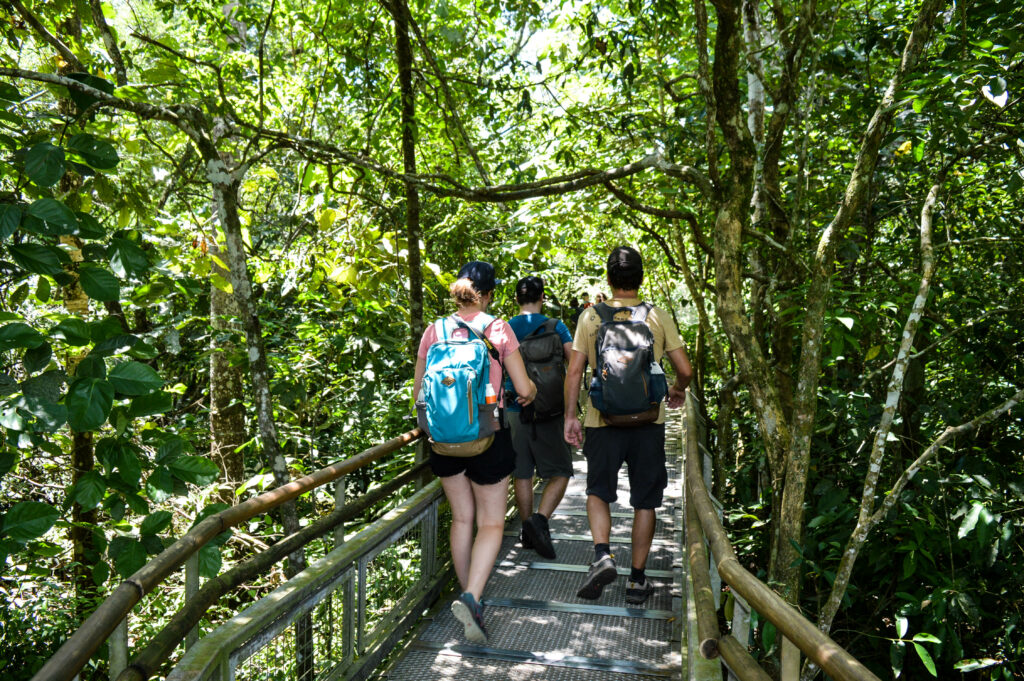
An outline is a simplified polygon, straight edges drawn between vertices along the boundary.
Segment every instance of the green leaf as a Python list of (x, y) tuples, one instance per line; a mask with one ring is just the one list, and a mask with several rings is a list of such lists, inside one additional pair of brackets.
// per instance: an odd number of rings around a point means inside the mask
[(77, 347), (87, 345), (91, 342), (89, 325), (83, 320), (75, 318), (66, 318), (57, 324), (49, 333), (50, 337), (62, 340), (69, 345)]
[(132, 399), (129, 414), (132, 418), (136, 418), (164, 413), (170, 410), (173, 406), (173, 395), (164, 391), (157, 391), (149, 394), (136, 397)]
[(53, 185), (63, 176), (65, 169), (64, 150), (48, 141), (44, 141), (33, 146), (27, 153), (25, 157), (25, 171), (29, 178), (37, 185), (41, 187), (49, 187)]
[(26, 501), (14, 505), (3, 517), (3, 535), (20, 543), (31, 541), (44, 535), (54, 524), (60, 515), (56, 508), (46, 503)]
[(982, 511), (984, 507), (981, 503), (974, 502), (965, 517), (958, 531), (957, 535), (959, 539), (966, 537), (975, 527)]
[(999, 660), (988, 658), (981, 658), (979, 659), (964, 659), (959, 661), (953, 665), (954, 670), (964, 673), (982, 669), (1003, 663)]
[(176, 435), (172, 435), (159, 445), (157, 450), (156, 461), (158, 464), (178, 457), (184, 454), (191, 449), (188, 441), (181, 437)]
[(55, 403), (49, 400), (25, 396), (21, 396), (14, 401), (17, 407), (35, 417), (35, 430), (41, 430), (45, 432), (55, 432), (65, 425), (68, 415), (65, 405)]
[(14, 103), (19, 102), (22, 98), (22, 96), (18, 89), (12, 84), (4, 82), (0, 82), (0, 100), (2, 100)]
[(143, 274), (150, 266), (149, 261), (141, 248), (132, 242), (122, 238), (113, 238), (111, 242), (107, 253), (110, 264), (115, 273), (122, 277), (132, 274)]
[(22, 359), (23, 365), (26, 371), (31, 374), (39, 371), (45, 368), (49, 363), (52, 357), (52, 349), (49, 343), (44, 343), (35, 348), (30, 349), (26, 351)]
[(107, 563), (103, 561), (100, 561), (93, 566), (92, 571), (92, 578), (95, 585), (102, 586), (109, 579), (110, 573), (110, 569)]
[(941, 639), (931, 634), (927, 633), (918, 633), (913, 636), (911, 640), (915, 641), (935, 643), (941, 643)]
[(145, 565), (147, 557), (145, 549), (139, 541), (129, 537), (117, 537), (111, 541), (108, 553), (114, 561), (114, 566), (119, 575), (123, 578), (129, 577)]
[[(109, 336), (102, 341), (98, 341), (94, 348), (90, 351), (90, 356), (105, 357), (127, 351), (139, 342), (139, 338), (135, 335), (118, 333), (117, 335)], [(110, 324), (111, 329), (121, 330), (120, 322), (113, 318), (107, 318), (113, 321)], [(93, 323), (92, 332), (93, 340), (97, 340), (97, 323)], [(107, 320), (104, 320), (98, 324), (106, 324)]]
[(71, 137), (67, 143), (67, 149), (81, 157), (89, 166), (99, 170), (112, 170), (117, 166), (119, 159), (117, 152), (112, 144), (87, 133), (80, 133)]
[[(1, 477), (10, 471), (18, 461), (17, 452), (10, 450), (0, 451), (0, 477)], [(0, 520), (0, 525), (2, 525), (2, 520)]]
[(199, 573), (201, 577), (208, 578), (215, 578), (219, 574), (222, 564), (222, 560), (220, 547), (215, 545), (208, 544), (201, 547), (199, 554)]
[(204, 486), (216, 481), (219, 476), (220, 472), (216, 464), (209, 460), (198, 456), (181, 456), (170, 461), (168, 467), (175, 476), (184, 481), (200, 486)]
[(62, 271), (60, 254), (56, 248), (33, 243), (9, 244), (7, 250), (17, 265), (23, 269), (35, 274), (56, 275)]
[(23, 224), (26, 229), (44, 235), (62, 235), (76, 233), (80, 227), (74, 212), (63, 203), (55, 199), (49, 198), (41, 198), (31, 204), (26, 213), (27, 217)]
[(107, 489), (107, 483), (105, 479), (98, 471), (93, 470), (87, 472), (75, 483), (69, 496), (72, 501), (79, 504), (86, 511), (94, 509), (103, 499)]
[(37, 284), (35, 293), (35, 297), (42, 303), (49, 303), (52, 290), (49, 277), (43, 276), (39, 276), (37, 279)]
[(102, 301), (113, 301), (118, 299), (120, 292), (119, 283), (115, 276), (108, 271), (95, 266), (80, 266), (79, 272), (81, 287), (90, 298)]
[(106, 379), (106, 365), (102, 358), (98, 357), (94, 357), (90, 355), (82, 359), (78, 364), (75, 370), (75, 376), (79, 378)]
[(140, 534), (145, 535), (154, 535), (164, 531), (171, 523), (173, 517), (170, 511), (162, 510), (153, 513), (146, 517), (140, 528)]
[(125, 395), (136, 396), (148, 394), (162, 387), (164, 383), (156, 371), (147, 365), (133, 361), (118, 364), (108, 372), (107, 380), (112, 384), (117, 392)]
[(160, 467), (153, 471), (148, 477), (145, 484), (146, 494), (154, 503), (160, 503), (167, 499), (173, 492), (174, 481), (171, 472), (165, 467)]
[(106, 231), (98, 220), (93, 216), (84, 212), (76, 212), (75, 214), (79, 224), (77, 235), (84, 239), (102, 239), (106, 237)]
[(164, 545), (162, 540), (157, 536), (153, 534), (143, 534), (140, 540), (148, 555), (154, 556), (162, 552)]
[(46, 342), (44, 337), (37, 331), (25, 323), (17, 322), (0, 327), (0, 351), (4, 351), (19, 348), (38, 348)]
[[(114, 90), (114, 84), (106, 80), (87, 73), (70, 73), (67, 77), (111, 95)], [(99, 99), (90, 94), (85, 93), (72, 89), (68, 89), (69, 97), (75, 104), (79, 112), (83, 112)]]
[(125, 494), (124, 498), (132, 512), (138, 515), (147, 515), (150, 511), (148, 503), (144, 498), (137, 494)]
[(97, 429), (105, 422), (112, 406), (114, 395), (114, 388), (104, 380), (93, 378), (78, 378), (69, 388), (65, 401), (69, 414), (69, 424), (73, 430), (83, 432)]
[(7, 204), (0, 204), (0, 240), (6, 240), (17, 230), (22, 218), (22, 210), (19, 205)]
[(928, 671), (933, 677), (937, 677), (935, 664), (929, 652), (920, 644), (915, 642), (914, 647), (920, 659)]

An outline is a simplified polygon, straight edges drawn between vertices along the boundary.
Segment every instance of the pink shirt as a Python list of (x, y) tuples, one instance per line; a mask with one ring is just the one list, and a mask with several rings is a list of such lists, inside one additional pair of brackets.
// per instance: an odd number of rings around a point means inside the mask
[[(484, 333), (485, 337), (495, 346), (502, 361), (509, 355), (519, 349), (519, 343), (514, 333), (504, 320), (497, 318), (487, 327)], [(502, 367), (492, 356), (490, 372), (490, 382), (496, 394), (500, 396), (500, 406), (504, 406), (504, 396), (501, 389), (502, 379)], [(418, 357), (425, 360), (430, 346), (439, 339), (433, 323), (428, 326), (421, 339), (418, 351)], [(448, 322), (447, 327), (452, 338), (468, 338), (469, 331)], [(481, 312), (477, 311), (469, 314), (459, 313), (459, 317), (468, 322), (472, 321)]]

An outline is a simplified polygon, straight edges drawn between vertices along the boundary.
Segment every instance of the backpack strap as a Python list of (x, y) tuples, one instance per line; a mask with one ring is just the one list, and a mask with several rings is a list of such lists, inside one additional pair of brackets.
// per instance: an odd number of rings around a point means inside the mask
[(601, 322), (613, 322), (615, 312), (624, 308), (615, 308), (603, 302), (592, 306), (592, 309), (599, 315)]
[(475, 325), (462, 319), (456, 314), (449, 318), (460, 328), (465, 328), (471, 334), (483, 342), (492, 358), (496, 361), (503, 367), (498, 351), (490, 340), (485, 335), (487, 328), (495, 321), (494, 317), (481, 313), (474, 321), (480, 320), (484, 321), (482, 330), (478, 330)]
[(599, 315), (602, 322), (613, 322), (616, 314), (625, 310), (629, 310), (631, 314), (631, 322), (645, 322), (653, 306), (649, 303), (643, 302), (636, 306), (627, 306), (615, 307), (611, 306), (606, 303), (601, 303), (593, 306), (596, 313)]
[(543, 332), (555, 332), (559, 320), (552, 318), (548, 318), (535, 328), (531, 333), (526, 336), (527, 338), (540, 335)]
[(653, 307), (652, 303), (644, 302), (633, 308), (632, 322), (646, 322), (646, 320)]

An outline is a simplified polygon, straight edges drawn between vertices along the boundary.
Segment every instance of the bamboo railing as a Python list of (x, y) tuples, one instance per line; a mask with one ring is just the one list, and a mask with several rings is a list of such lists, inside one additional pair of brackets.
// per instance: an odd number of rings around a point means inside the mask
[(765, 619), (772, 622), (781, 634), (837, 681), (880, 681), (873, 673), (740, 564), (733, 549), (706, 487), (701, 471), (698, 428), (699, 420), (694, 397), (688, 392), (686, 404), (686, 447), (685, 466), (687, 534), (686, 539), (693, 583), (700, 651), (707, 659), (720, 655), (736, 677), (743, 681), (760, 681), (770, 678), (753, 660), (744, 646), (731, 636), (721, 636), (712, 594), (705, 540), (710, 547), (719, 573), (725, 583)]
[[(208, 543), (223, 532), (258, 515), (268, 512), (314, 489), (337, 480), (343, 476), (386, 456), (423, 437), (422, 431), (417, 428), (347, 459), (340, 461), (204, 519), (174, 543), (120, 584), (81, 625), (33, 677), (31, 681), (71, 681), (122, 622), (136, 604)], [(282, 559), (287, 552), (277, 551)], [(289, 546), (289, 552), (301, 546)]]

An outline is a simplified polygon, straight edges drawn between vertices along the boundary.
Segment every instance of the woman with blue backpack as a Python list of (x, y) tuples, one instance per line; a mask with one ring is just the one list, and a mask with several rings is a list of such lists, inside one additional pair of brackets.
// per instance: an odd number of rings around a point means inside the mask
[(428, 326), (421, 339), (415, 365), (414, 388), (419, 425), (429, 432), (431, 447), (429, 462), (432, 472), (439, 477), (453, 514), (450, 541), (453, 562), (462, 592), (452, 605), (452, 612), (464, 626), (466, 638), (475, 643), (487, 643), (487, 633), (483, 623), (481, 595), (502, 543), (510, 476), (515, 466), (515, 455), (509, 431), (501, 427), (503, 373), (507, 373), (515, 389), (520, 406), (533, 402), (537, 388), (528, 376), (515, 335), (505, 321), (486, 314), (496, 283), (494, 268), (488, 262), (476, 261), (464, 265), (450, 291), (459, 311)]

